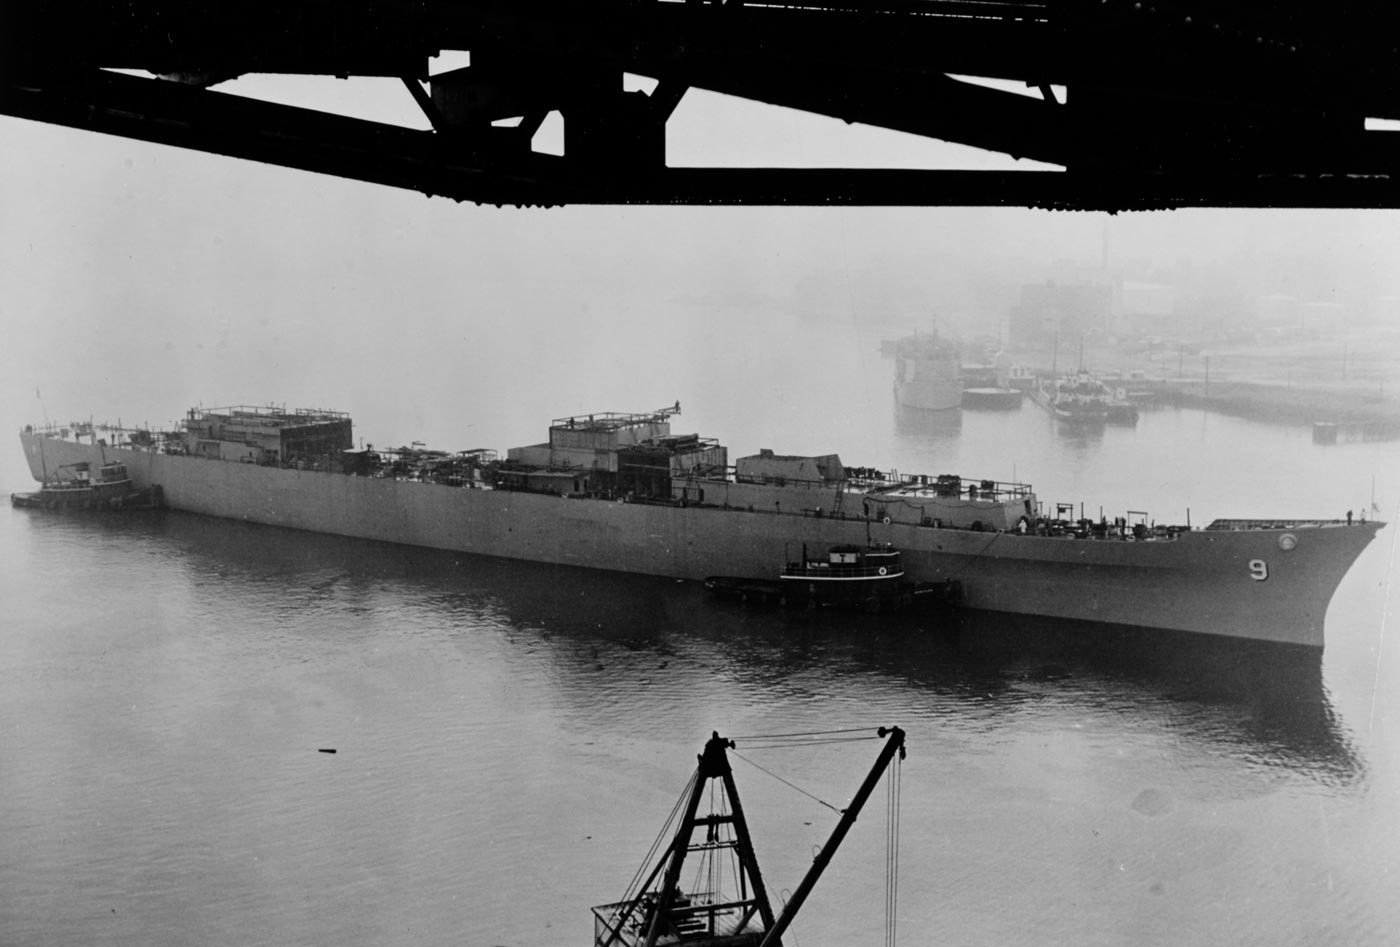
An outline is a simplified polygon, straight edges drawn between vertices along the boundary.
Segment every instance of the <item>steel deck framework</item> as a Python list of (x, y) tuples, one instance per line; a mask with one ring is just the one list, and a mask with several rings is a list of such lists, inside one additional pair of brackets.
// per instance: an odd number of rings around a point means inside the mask
[[(1367, 129), (1367, 119), (1400, 120), (1400, 58), (1394, 57), (1388, 9), (1377, 2), (1161, 2), (1157, 0), (924, 0), (764, 2), (749, 0), (191, 0), (0, 0), (0, 114), (309, 170), (481, 203), (519, 205), (612, 204), (1004, 205), (1109, 211), (1197, 206), (1400, 207), (1400, 133)], [(989, 171), (823, 168), (683, 168), (666, 164), (665, 122), (692, 87), (1036, 160), (1064, 170)], [(248, 72), (396, 77), (421, 107), (432, 127), (418, 130), (229, 95), (210, 87)], [(532, 136), (554, 110), (565, 120), (563, 156), (531, 151)], [(471, 66), (429, 77), (429, 59), (443, 50), (468, 51)], [(979, 76), (1027, 84), (1034, 98), (952, 77)], [(627, 72), (657, 80), (651, 93), (623, 91)]]

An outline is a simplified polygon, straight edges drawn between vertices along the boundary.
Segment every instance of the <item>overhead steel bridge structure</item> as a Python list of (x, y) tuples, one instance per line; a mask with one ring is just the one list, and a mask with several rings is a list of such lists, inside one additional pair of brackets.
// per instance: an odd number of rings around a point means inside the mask
[[(339, 176), (484, 204), (997, 205), (1115, 211), (1199, 206), (1400, 207), (1400, 119), (1400, 71), (1389, 9), (1376, 1), (1096, 0), (304, 0), (0, 0), (0, 114)], [(893, 168), (672, 167), (666, 157), (666, 122), (692, 88), (1029, 159), (1041, 170), (976, 171)], [(399, 79), (426, 119), (412, 128), (253, 99), (215, 89), (230, 78), (263, 73)], [(563, 119), (562, 154), (534, 150), (533, 138), (551, 112)], [(430, 60), (444, 51), (466, 52), (470, 65), (430, 75)], [(653, 80), (650, 92), (625, 89), (628, 74)]]

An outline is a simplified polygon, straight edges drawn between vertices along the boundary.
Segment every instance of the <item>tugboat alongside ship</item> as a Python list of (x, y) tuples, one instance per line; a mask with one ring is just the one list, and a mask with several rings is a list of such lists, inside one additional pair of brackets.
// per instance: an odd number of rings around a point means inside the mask
[(827, 606), (862, 610), (870, 614), (886, 611), (899, 612), (923, 602), (957, 603), (961, 588), (953, 579), (940, 583), (914, 583), (906, 580), (899, 551), (888, 545), (835, 545), (823, 556), (809, 556), (804, 545), (801, 560), (788, 562), (776, 580), (727, 576), (709, 576), (704, 581), (704, 588), (716, 595), (750, 603), (806, 608)]
[(19, 508), (32, 508), (65, 511), (112, 511), (159, 507), (161, 503), (159, 486), (141, 491), (136, 490), (124, 464), (113, 462), (101, 462), (96, 477), (91, 476), (91, 462), (80, 461), (58, 468), (52, 476), (44, 474), (39, 491), (17, 492), (11, 495), (12, 506)]
[(160, 488), (168, 508), (261, 524), (469, 553), (701, 581), (712, 576), (747, 576), (811, 587), (821, 567), (804, 555), (787, 580), (773, 574), (792, 548), (837, 551), (870, 564), (872, 548), (897, 551), (904, 581), (916, 587), (958, 588), (964, 608), (1242, 638), (1321, 648), (1326, 607), (1342, 578), (1382, 524), (1326, 520), (1218, 520), (1203, 528), (1158, 523), (1138, 514), (1136, 530), (1112, 528), (1044, 509), (1029, 484), (952, 475), (908, 475), (843, 464), (838, 455), (794, 456), (764, 450), (729, 463), (728, 450), (712, 438), (671, 432), (678, 405), (647, 413), (577, 415), (552, 421), (546, 442), (510, 449), (502, 460), (492, 451), (356, 450), (350, 417), (343, 412), (252, 407), (190, 410), (177, 431), (108, 431), (108, 440), (51, 427), (24, 429), (19, 436), (34, 479), (43, 483), (52, 469), (123, 464), (136, 491)]

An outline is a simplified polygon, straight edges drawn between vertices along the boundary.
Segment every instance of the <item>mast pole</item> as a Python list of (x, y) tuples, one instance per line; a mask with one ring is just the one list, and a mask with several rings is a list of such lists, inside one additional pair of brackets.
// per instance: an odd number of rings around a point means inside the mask
[(47, 412), (41, 397), (40, 391), (36, 386), (36, 397), (39, 401), (44, 418), (44, 430), (37, 439), (38, 443), (41, 462), (41, 470), (44, 484), (48, 482), (46, 460), (44, 452), (44, 440), (47, 435), (50, 424), (48, 419)]
[(837, 848), (857, 818), (861, 809), (874, 789), (896, 752), (904, 756), (904, 731), (898, 727), (882, 728), (878, 729), (878, 735), (890, 737), (875, 764), (848, 807), (843, 811), (843, 815), (826, 844), (818, 854), (808, 872), (790, 898), (783, 911), (761, 942), (760, 947), (779, 947), (782, 936), (833, 857)]
[[(675, 903), (675, 896), (683, 863), (696, 822), (696, 813), (709, 780), (729, 776), (730, 770), (724, 749), (733, 743), (713, 732), (698, 760), (699, 764), (691, 795), (671, 847), (669, 864), (643, 941), (644, 947), (653, 947), (657, 939), (664, 931), (664, 926)], [(732, 799), (737, 804), (737, 796)]]

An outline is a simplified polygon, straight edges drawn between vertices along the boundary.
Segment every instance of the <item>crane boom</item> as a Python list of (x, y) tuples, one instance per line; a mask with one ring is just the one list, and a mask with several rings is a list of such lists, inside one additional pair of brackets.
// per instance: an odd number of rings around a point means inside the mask
[(828, 840), (814, 860), (812, 865), (761, 943), (759, 947), (778, 947), (783, 934), (828, 865), (845, 836), (858, 817), (860, 811), (896, 753), (904, 759), (904, 731), (897, 726), (878, 730), (880, 736), (888, 736), (888, 740), (880, 755)]

